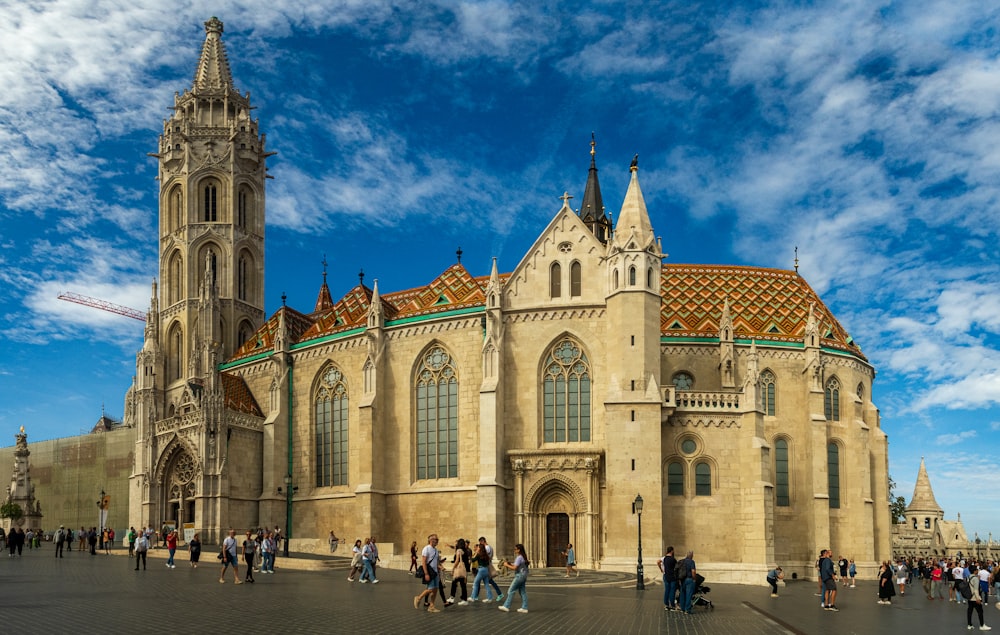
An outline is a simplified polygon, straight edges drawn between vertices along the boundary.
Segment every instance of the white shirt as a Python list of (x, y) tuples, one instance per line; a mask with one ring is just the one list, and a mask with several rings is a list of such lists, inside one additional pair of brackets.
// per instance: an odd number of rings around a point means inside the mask
[(430, 545), (426, 545), (421, 552), (422, 557), (426, 558), (427, 566), (434, 571), (438, 571), (439, 565), (438, 554), (437, 549)]
[(959, 566), (953, 568), (952, 573), (954, 581), (960, 580), (964, 579), (964, 569)]

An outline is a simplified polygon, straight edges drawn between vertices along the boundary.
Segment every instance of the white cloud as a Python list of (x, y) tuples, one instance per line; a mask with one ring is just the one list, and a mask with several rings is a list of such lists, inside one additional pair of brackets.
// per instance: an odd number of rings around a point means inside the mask
[(973, 439), (977, 436), (977, 432), (974, 430), (968, 430), (958, 433), (951, 433), (939, 435), (935, 438), (935, 444), (941, 446), (951, 446), (956, 445), (968, 440)]

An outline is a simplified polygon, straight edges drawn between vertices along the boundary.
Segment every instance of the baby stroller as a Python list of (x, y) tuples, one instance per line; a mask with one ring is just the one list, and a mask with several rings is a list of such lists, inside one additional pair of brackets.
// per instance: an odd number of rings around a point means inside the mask
[(695, 590), (693, 595), (691, 604), (692, 608), (700, 606), (706, 607), (710, 610), (714, 610), (714, 605), (710, 599), (707, 596), (711, 591), (710, 587), (704, 585), (705, 577), (697, 573), (694, 580), (695, 582)]

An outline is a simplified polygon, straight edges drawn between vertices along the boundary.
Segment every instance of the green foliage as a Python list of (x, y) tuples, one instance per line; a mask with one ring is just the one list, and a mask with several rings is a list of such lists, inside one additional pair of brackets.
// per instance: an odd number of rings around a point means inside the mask
[(889, 505), (891, 517), (891, 522), (894, 524), (905, 521), (905, 511), (907, 504), (904, 497), (895, 495), (895, 483), (890, 475), (888, 484), (889, 498)]
[(0, 517), (5, 518), (9, 518), (15, 521), (19, 519), (23, 516), (23, 511), (18, 504), (10, 502), (11, 503), (6, 503), (0, 506)]

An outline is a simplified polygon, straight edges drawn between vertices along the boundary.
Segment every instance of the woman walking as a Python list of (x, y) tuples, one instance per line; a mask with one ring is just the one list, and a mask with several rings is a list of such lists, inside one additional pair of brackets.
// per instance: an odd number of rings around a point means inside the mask
[(481, 583), (485, 588), (486, 598), (482, 600), (485, 603), (490, 603), (493, 599), (492, 591), (489, 583), (491, 558), (483, 543), (479, 543), (474, 554), (473, 558), (477, 565), (476, 576), (474, 580), (471, 601), (478, 601), (480, 585)]
[(455, 597), (456, 587), (460, 585), (461, 591), (459, 606), (465, 606), (468, 604), (467, 585), (467, 572), (470, 565), (466, 540), (459, 538), (456, 544), (456, 548), (453, 560), (454, 564), (452, 572), (453, 579), (452, 580), (450, 596), (445, 605), (450, 605), (455, 603)]
[(976, 564), (969, 565), (970, 574), (969, 579), (962, 582), (962, 588), (967, 587), (971, 593), (971, 597), (967, 598), (967, 629), (970, 630), (974, 629), (972, 622), (972, 615), (974, 610), (978, 614), (979, 624), (979, 630), (986, 631), (992, 629), (984, 623), (984, 618), (983, 609), (984, 599), (981, 594), (977, 578), (978, 568)]
[(891, 598), (895, 593), (895, 589), (893, 583), (893, 569), (890, 563), (884, 561), (880, 568), (879, 581), (878, 604), (882, 604), (886, 605), (891, 604)]
[(351, 565), (351, 570), (347, 579), (350, 582), (354, 582), (356, 574), (362, 569), (362, 540), (357, 539), (352, 550), (353, 553)]
[(516, 612), (523, 613), (528, 613), (528, 601), (525, 587), (529, 564), (527, 560), (523, 545), (519, 543), (515, 547), (515, 561), (513, 564), (506, 562), (500, 563), (506, 568), (515, 571), (514, 579), (505, 595), (506, 599), (503, 605), (497, 608), (508, 613), (513, 594), (516, 591), (520, 594), (522, 605)]
[(197, 568), (200, 557), (201, 549), (200, 535), (196, 533), (192, 536), (192, 540), (188, 543), (188, 547), (190, 560), (190, 567)]
[(253, 575), (255, 555), (257, 547), (256, 540), (253, 532), (248, 530), (245, 538), (242, 544), (243, 554), (247, 569), (245, 578), (247, 582), (251, 583), (255, 582)]

